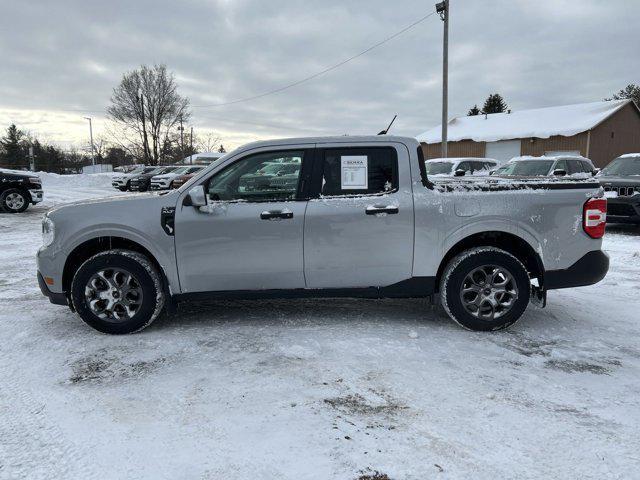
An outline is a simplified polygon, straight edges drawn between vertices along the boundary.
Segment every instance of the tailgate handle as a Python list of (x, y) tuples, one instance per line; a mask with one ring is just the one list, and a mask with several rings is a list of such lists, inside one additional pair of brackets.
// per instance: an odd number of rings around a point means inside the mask
[(398, 214), (399, 210), (398, 206), (368, 206), (365, 211), (367, 215), (388, 214)]
[(283, 210), (277, 210), (263, 211), (260, 215), (260, 219), (264, 220), (285, 219), (293, 219), (293, 212), (289, 210), (285, 209)]

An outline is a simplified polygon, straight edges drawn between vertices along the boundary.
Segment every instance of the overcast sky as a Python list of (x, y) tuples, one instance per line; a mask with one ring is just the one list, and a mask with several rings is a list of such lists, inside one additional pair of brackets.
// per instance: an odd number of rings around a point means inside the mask
[[(99, 135), (104, 125), (104, 109), (122, 73), (143, 64), (165, 63), (177, 78), (180, 93), (189, 97), (193, 106), (219, 103), (259, 94), (303, 78), (355, 54), (404, 27), (433, 10), (432, 2), (421, 0), (305, 0), (194, 0), (190, 1), (136, 0), (98, 2), (90, 0), (30, 1), (0, 0), (0, 128), (12, 122), (48, 141), (82, 143), (89, 133), (84, 114), (94, 117), (94, 131)], [(480, 105), (489, 93), (500, 92), (513, 110), (600, 100), (630, 83), (640, 83), (640, 0), (451, 0), (450, 53), (450, 117), (464, 115), (475, 102)], [(192, 108), (195, 131), (217, 131), (229, 148), (256, 139), (292, 136), (375, 133), (384, 128), (396, 112), (399, 117), (391, 133), (414, 136), (440, 123), (442, 21), (434, 15), (401, 36), (349, 64), (295, 88), (254, 101), (217, 108)], [(64, 111), (83, 108), (91, 112)]]

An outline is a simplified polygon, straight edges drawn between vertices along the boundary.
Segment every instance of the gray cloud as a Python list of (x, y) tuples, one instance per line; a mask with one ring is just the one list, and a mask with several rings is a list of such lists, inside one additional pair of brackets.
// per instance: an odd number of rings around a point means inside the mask
[[(67, 1), (2, 2), (0, 22), (0, 56), (3, 60), (0, 78), (0, 123), (18, 119), (34, 130), (62, 139), (66, 133), (75, 138), (83, 124), (81, 112), (55, 112), (60, 109), (88, 109), (98, 119), (122, 73), (143, 64), (166, 63), (178, 78), (181, 92), (189, 97), (193, 105), (213, 104), (256, 95), (310, 75), (358, 52), (428, 13), (432, 6), (422, 0), (382, 1), (209, 0), (170, 2), (153, 0), (94, 2), (71, 0)], [(582, 0), (496, 1), (452, 0), (450, 80), (450, 114), (458, 116), (496, 90), (516, 109), (599, 100), (631, 82), (640, 82), (639, 36), (640, 2)], [(193, 122), (196, 127), (222, 131), (232, 144), (263, 137), (319, 134), (376, 133), (398, 112), (399, 116), (393, 133), (414, 135), (439, 123), (442, 24), (435, 15), (404, 35), (331, 73), (284, 92), (250, 102), (215, 108), (193, 108)]]

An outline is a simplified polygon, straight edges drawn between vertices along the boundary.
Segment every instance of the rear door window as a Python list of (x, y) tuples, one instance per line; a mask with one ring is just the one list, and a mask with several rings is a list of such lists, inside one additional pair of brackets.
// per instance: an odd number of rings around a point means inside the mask
[(370, 148), (347, 148), (319, 150), (316, 165), (314, 187), (315, 192), (324, 197), (380, 194), (394, 191), (398, 189), (398, 165), (397, 154), (394, 148), (388, 147), (374, 147)]

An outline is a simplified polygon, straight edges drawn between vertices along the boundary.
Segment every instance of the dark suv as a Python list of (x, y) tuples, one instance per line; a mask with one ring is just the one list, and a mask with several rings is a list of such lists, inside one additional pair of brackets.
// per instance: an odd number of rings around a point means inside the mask
[(598, 174), (598, 180), (604, 188), (608, 203), (607, 210), (607, 223), (629, 223), (640, 224), (640, 153), (633, 153), (620, 156), (614, 160)]
[(30, 173), (0, 169), (0, 211), (11, 213), (20, 213), (26, 210), (30, 204), (35, 204), (43, 201), (43, 192), (40, 178), (34, 174)]
[(147, 172), (147, 169), (142, 173), (136, 176), (132, 177), (129, 183), (129, 189), (132, 191), (146, 191), (150, 189), (151, 179), (153, 176), (169, 173), (178, 168), (177, 166), (161, 166)]

